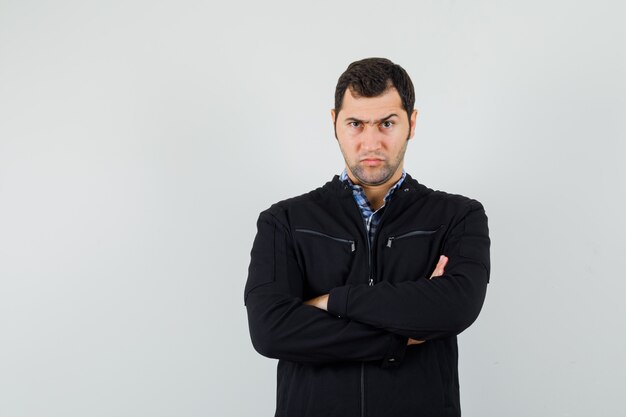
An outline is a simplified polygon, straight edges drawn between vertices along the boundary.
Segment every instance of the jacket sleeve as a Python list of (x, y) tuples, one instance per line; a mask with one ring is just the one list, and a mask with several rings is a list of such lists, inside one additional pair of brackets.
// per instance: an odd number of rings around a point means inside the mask
[(443, 245), (443, 254), (449, 258), (443, 275), (432, 279), (419, 279), (397, 283), (383, 281), (373, 286), (361, 285), (348, 285), (332, 289), (328, 301), (329, 312), (415, 339), (431, 339), (459, 334), (475, 321), (483, 305), (490, 272), (490, 242), (487, 219), (483, 206), (475, 200), (470, 200), (467, 206), (456, 219)]
[(247, 310), (250, 334), (254, 348), (262, 355), (273, 358), (304, 362), (327, 362), (359, 360), (381, 360), (383, 366), (393, 366), (400, 363), (406, 349), (407, 338), (369, 325), (345, 318), (339, 318), (317, 308), (302, 303), (303, 278), (295, 258), (295, 254), (288, 230), (270, 213), (262, 212), (257, 224), (257, 234), (253, 244), (248, 278), (245, 289), (244, 300)]

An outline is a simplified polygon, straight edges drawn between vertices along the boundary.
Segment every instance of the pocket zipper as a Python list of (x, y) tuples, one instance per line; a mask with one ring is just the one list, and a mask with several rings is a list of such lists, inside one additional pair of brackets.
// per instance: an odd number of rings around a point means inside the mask
[(325, 237), (335, 241), (345, 243), (349, 243), (351, 246), (351, 252), (354, 252), (356, 249), (354, 240), (352, 240), (340, 238), (323, 233), (312, 230), (306, 229), (295, 229), (296, 232), (308, 233), (309, 234)]
[(405, 233), (401, 235), (389, 237), (387, 241), (386, 247), (391, 248), (394, 240), (415, 236), (422, 236), (435, 234), (441, 227), (440, 225), (437, 229), (433, 230), (418, 230)]

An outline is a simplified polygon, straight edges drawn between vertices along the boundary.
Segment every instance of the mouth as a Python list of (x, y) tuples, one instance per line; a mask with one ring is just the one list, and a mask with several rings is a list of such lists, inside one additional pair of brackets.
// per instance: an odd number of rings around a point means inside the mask
[(366, 157), (368, 158), (363, 158), (359, 161), (365, 165), (370, 166), (376, 166), (381, 164), (385, 161), (383, 159), (374, 157)]

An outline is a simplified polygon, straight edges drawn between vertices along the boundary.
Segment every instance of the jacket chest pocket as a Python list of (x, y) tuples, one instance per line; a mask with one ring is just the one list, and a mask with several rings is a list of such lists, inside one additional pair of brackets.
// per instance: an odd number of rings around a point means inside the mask
[(438, 260), (445, 224), (433, 227), (426, 227), (392, 234), (385, 237), (382, 250), (381, 275), (382, 279), (392, 282), (408, 281), (430, 276)]
[(356, 251), (356, 240), (350, 237), (333, 235), (312, 229), (298, 228), (295, 231), (299, 260), (305, 276), (305, 284), (304, 288), (305, 296), (315, 296), (329, 292), (333, 288), (344, 285), (352, 268)]

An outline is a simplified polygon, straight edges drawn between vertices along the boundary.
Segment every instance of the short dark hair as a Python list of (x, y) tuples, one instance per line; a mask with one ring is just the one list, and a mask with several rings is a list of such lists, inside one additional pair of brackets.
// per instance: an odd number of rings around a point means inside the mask
[(351, 63), (343, 74), (339, 78), (336, 86), (335, 95), (335, 113), (338, 114), (342, 106), (343, 100), (346, 90), (350, 90), (352, 94), (358, 97), (376, 97), (383, 94), (390, 88), (395, 88), (398, 92), (401, 98), (403, 106), (407, 113), (409, 120), (414, 109), (415, 95), (413, 83), (405, 70), (400, 66), (385, 58), (367, 58)]

